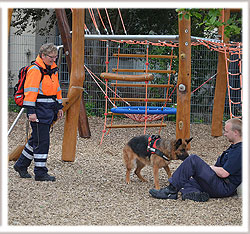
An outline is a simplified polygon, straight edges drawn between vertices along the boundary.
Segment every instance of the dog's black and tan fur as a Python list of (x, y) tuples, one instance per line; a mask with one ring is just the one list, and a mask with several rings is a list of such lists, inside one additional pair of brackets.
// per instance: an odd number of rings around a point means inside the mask
[(168, 165), (171, 160), (179, 160), (177, 159), (183, 160), (189, 156), (187, 152), (187, 147), (188, 143), (192, 140), (192, 138), (188, 139), (181, 139), (175, 140), (177, 139), (168, 140), (163, 138), (159, 139), (156, 143), (156, 147), (162, 152), (166, 155), (169, 160), (169, 162), (156, 154), (152, 154), (147, 151), (148, 144), (148, 140), (150, 136), (146, 135), (136, 137), (132, 138), (125, 146), (123, 150), (123, 157), (125, 165), (127, 169), (126, 174), (126, 183), (129, 184), (130, 182), (130, 173), (134, 165), (134, 162), (136, 162), (136, 166), (135, 173), (142, 182), (148, 182), (140, 173), (143, 168), (147, 165), (153, 165), (154, 184), (156, 189), (160, 189), (159, 182), (159, 169), (164, 168), (169, 178), (171, 177), (171, 173)]

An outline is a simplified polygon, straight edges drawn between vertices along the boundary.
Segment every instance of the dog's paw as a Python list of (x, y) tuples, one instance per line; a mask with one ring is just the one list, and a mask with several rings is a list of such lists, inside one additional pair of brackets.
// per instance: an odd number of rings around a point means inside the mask
[(126, 184), (130, 184), (130, 180), (126, 180)]

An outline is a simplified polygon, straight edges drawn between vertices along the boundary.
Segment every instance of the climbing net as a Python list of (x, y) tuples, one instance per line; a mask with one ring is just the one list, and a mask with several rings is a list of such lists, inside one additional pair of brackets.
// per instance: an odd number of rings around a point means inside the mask
[[(216, 52), (224, 54), (227, 66), (226, 70), (227, 76), (227, 87), (230, 115), (231, 118), (235, 117), (240, 118), (237, 114), (232, 112), (236, 109), (240, 107), (241, 109), (242, 101), (242, 76), (241, 72), (242, 56), (242, 43), (231, 42), (229, 43), (224, 43), (218, 40), (213, 40), (197, 38), (191, 42), (192, 47), (199, 46), (204, 46), (210, 51)], [(105, 62), (106, 68), (106, 72), (110, 71), (109, 70), (109, 63), (110, 63), (108, 55), (109, 53), (109, 43), (112, 42), (118, 44), (117, 61), (117, 67), (114, 71), (117, 75), (119, 72), (119, 65), (121, 56), (120, 51), (120, 45), (124, 44), (133, 46), (136, 45), (141, 45), (146, 47), (151, 46), (165, 47), (174, 48), (178, 48), (179, 45), (178, 42), (169, 40), (167, 41), (157, 41), (159, 42), (144, 40), (110, 40), (106, 42), (106, 58)], [(158, 114), (154, 115), (130, 114), (124, 113), (124, 115), (136, 121), (141, 122), (152, 121), (162, 119), (166, 115), (160, 115)], [(115, 35), (108, 13), (107, 8), (105, 11), (108, 21), (109, 27), (105, 24), (103, 20), (99, 10), (97, 9), (100, 20), (105, 31), (107, 35), (110, 34)], [(193, 94), (214, 78), (216, 78), (217, 74), (215, 71), (213, 74), (210, 74), (206, 81), (201, 84), (192, 91)], [(122, 95), (117, 88), (117, 81), (115, 87), (113, 91), (114, 95), (124, 101), (125, 105), (131, 106), (131, 104), (119, 95)], [(94, 10), (89, 9), (89, 11), (97, 33), (100, 34), (100, 28), (98, 28), (93, 11)], [(107, 92), (104, 91), (105, 95), (105, 99), (112, 104), (113, 108), (117, 108), (116, 100), (112, 100), (108, 97)], [(144, 73), (148, 73), (150, 69), (149, 68), (149, 60), (148, 62), (149, 55), (147, 51)], [(176, 88), (176, 86), (174, 86), (171, 94), (168, 87), (166, 90), (166, 100), (169, 100)], [(118, 9), (124, 32), (125, 35), (128, 35), (122, 18), (121, 11)], [(235, 92), (240, 92), (240, 100), (234, 100)], [(233, 63), (236, 68), (234, 72), (230, 71)], [(90, 32), (85, 24), (85, 30), (86, 34), (90, 34)], [(240, 83), (240, 87), (234, 86), (234, 83)], [(235, 82), (235, 78), (241, 81), (239, 82)], [(162, 106), (166, 105), (167, 101), (165, 101)], [(105, 115), (108, 115), (107, 111), (105, 111)], [(145, 102), (145, 106), (147, 107), (147, 102)], [(111, 90), (108, 87), (107, 90)], [(104, 83), (106, 87), (106, 83), (104, 82)], [(234, 108), (235, 105), (237, 108)]]

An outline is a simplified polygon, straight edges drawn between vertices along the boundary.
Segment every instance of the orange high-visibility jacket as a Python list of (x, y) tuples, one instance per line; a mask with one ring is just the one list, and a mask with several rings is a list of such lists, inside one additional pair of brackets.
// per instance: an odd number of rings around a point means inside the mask
[[(24, 94), (25, 96), (23, 105), (27, 107), (36, 107), (36, 103), (38, 94), (44, 95), (47, 96), (56, 96), (56, 99), (59, 104), (62, 104), (62, 96), (58, 78), (58, 75), (57, 71), (56, 74), (52, 74), (51, 77), (49, 75), (45, 74), (41, 83), (40, 84), (41, 78), (41, 74), (40, 70), (37, 66), (33, 65), (35, 66), (30, 66), (27, 73), (26, 80), (24, 86)], [(43, 61), (40, 57), (41, 56), (37, 56), (36, 61), (37, 64), (44, 69), (46, 69), (46, 67)], [(54, 63), (51, 67), (51, 69), (52, 69), (58, 66)]]

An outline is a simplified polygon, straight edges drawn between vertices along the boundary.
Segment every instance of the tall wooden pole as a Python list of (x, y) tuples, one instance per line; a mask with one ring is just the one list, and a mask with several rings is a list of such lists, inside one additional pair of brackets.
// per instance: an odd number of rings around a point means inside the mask
[(190, 115), (191, 93), (191, 21), (190, 16), (186, 15), (185, 16), (185, 12), (181, 12), (184, 14), (179, 15), (179, 21), (178, 19), (179, 25), (179, 67), (177, 87), (177, 105), (176, 126), (176, 138), (190, 138)]
[[(212, 116), (212, 120), (211, 135), (216, 137), (218, 136), (222, 136), (223, 124), (223, 117), (224, 111), (225, 101), (227, 86), (227, 77), (226, 64), (225, 57), (224, 53), (219, 52), (218, 57), (217, 72), (216, 83), (214, 100)], [(224, 17), (223, 21), (226, 22), (230, 17), (230, 9), (225, 9), (223, 14), (222, 14), (221, 18)], [(226, 37), (224, 33), (224, 31), (222, 25), (219, 29), (219, 33), (222, 37), (225, 44), (226, 43), (230, 40)]]
[(73, 9), (72, 34), (72, 61), (70, 81), (68, 96), (76, 90), (79, 92), (75, 92), (76, 97), (76, 101), (70, 106), (66, 113), (66, 118), (64, 128), (64, 133), (62, 149), (62, 161), (75, 161), (75, 156), (77, 140), (77, 130), (82, 92), (83, 83), (85, 78), (84, 65), (84, 23), (85, 13), (84, 9)]
[[(66, 60), (69, 74), (71, 74), (71, 70), (72, 50), (72, 39), (69, 26), (68, 21), (66, 14), (65, 9), (55, 9), (58, 25), (63, 44), (66, 57)], [(84, 100), (83, 95), (82, 95), (80, 107), (79, 120), (78, 126), (79, 136), (83, 138), (90, 138), (91, 135), (87, 116), (85, 104)]]
[(69, 74), (71, 74), (71, 66), (72, 48), (72, 38), (70, 33), (70, 29), (67, 18), (66, 14), (65, 9), (55, 9), (56, 16), (57, 20), (57, 22), (61, 37), (64, 48), (64, 52), (66, 56), (66, 60)]

